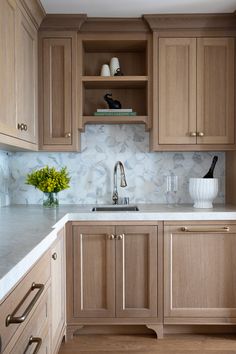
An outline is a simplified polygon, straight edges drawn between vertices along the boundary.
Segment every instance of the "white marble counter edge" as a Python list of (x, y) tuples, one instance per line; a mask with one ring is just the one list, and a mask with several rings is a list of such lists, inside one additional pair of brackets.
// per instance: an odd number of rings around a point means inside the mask
[(49, 231), (49, 234), (35, 247), (19, 262), (2, 278), (0, 280), (0, 302), (10, 293), (17, 284), (37, 261), (50, 247), (57, 238), (57, 232), (64, 226), (68, 219), (68, 214), (63, 217), (52, 227), (52, 231)]
[(170, 221), (207, 220), (211, 221), (218, 220), (236, 220), (236, 212), (232, 211), (218, 211), (220, 212), (206, 210), (205, 211), (195, 212), (190, 211), (174, 212), (149, 212), (151, 211), (143, 212), (101, 212), (91, 213), (91, 211), (65, 214), (56, 224), (52, 226), (52, 231), (33, 249), (0, 280), (0, 302), (4, 299), (9, 292), (16, 286), (19, 281), (37, 261), (42, 256), (44, 252), (48, 250), (52, 244), (56, 240), (57, 232), (64, 226), (67, 221), (140, 221), (144, 220), (149, 221)]

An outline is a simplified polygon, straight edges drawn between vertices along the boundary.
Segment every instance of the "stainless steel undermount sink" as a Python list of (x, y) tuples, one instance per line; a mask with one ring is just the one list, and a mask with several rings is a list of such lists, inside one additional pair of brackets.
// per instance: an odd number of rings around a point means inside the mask
[(113, 206), (109, 206), (93, 207), (92, 210), (94, 212), (115, 212), (132, 211), (139, 211), (138, 207), (137, 206), (123, 205), (111, 205)]

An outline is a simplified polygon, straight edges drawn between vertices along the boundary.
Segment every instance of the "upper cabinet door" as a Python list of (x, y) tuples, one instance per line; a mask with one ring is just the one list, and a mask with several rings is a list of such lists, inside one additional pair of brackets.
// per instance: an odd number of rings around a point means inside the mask
[(196, 144), (196, 38), (160, 38), (159, 41), (159, 144)]
[(52, 36), (47, 36), (47, 33), (43, 33), (41, 52), (42, 70), (41, 77), (42, 81), (41, 90), (41, 109), (40, 113), (43, 117), (43, 123), (41, 120), (41, 148), (47, 150), (59, 150), (64, 151), (75, 150), (76, 142), (76, 130), (74, 124), (76, 120), (76, 66), (77, 64), (75, 59), (76, 51), (76, 34), (64, 34), (60, 33)]
[(16, 35), (17, 13), (16, 4), (14, 0), (1, 0), (0, 5), (0, 79), (0, 133), (6, 134), (12, 136), (17, 136), (16, 119)]
[(198, 38), (197, 41), (197, 133), (203, 133), (203, 137), (197, 137), (198, 144), (234, 144), (234, 38)]
[(38, 137), (37, 125), (38, 115), (38, 101), (37, 97), (38, 93), (37, 86), (38, 86), (37, 73), (37, 30), (23, 12), (19, 11), (18, 32), (17, 30), (18, 39), (17, 62), (17, 123), (19, 132), (18, 136), (19, 138), (33, 143), (37, 143)]

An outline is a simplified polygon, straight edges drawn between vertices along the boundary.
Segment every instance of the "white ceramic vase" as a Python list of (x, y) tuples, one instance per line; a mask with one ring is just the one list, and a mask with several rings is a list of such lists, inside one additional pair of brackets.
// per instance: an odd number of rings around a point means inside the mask
[(100, 76), (102, 76), (106, 77), (111, 75), (109, 65), (107, 64), (103, 64), (101, 70)]
[(114, 76), (117, 70), (118, 69), (120, 68), (119, 59), (117, 57), (113, 57), (112, 59), (111, 57), (110, 64), (110, 68), (111, 76)]
[(189, 183), (189, 191), (190, 195), (194, 202), (194, 207), (197, 208), (213, 208), (213, 201), (216, 197), (218, 193), (218, 179), (216, 178), (190, 178)]

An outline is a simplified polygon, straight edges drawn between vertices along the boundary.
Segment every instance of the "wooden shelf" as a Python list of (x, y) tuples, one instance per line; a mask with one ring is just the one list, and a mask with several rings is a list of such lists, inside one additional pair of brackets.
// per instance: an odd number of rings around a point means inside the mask
[(148, 81), (148, 76), (113, 76), (109, 77), (95, 76), (82, 76), (82, 84), (83, 82), (85, 88), (95, 88), (93, 89), (100, 88), (141, 88), (146, 86)]
[(142, 123), (147, 125), (148, 123), (148, 116), (83, 116), (83, 125), (88, 124), (133, 124)]

